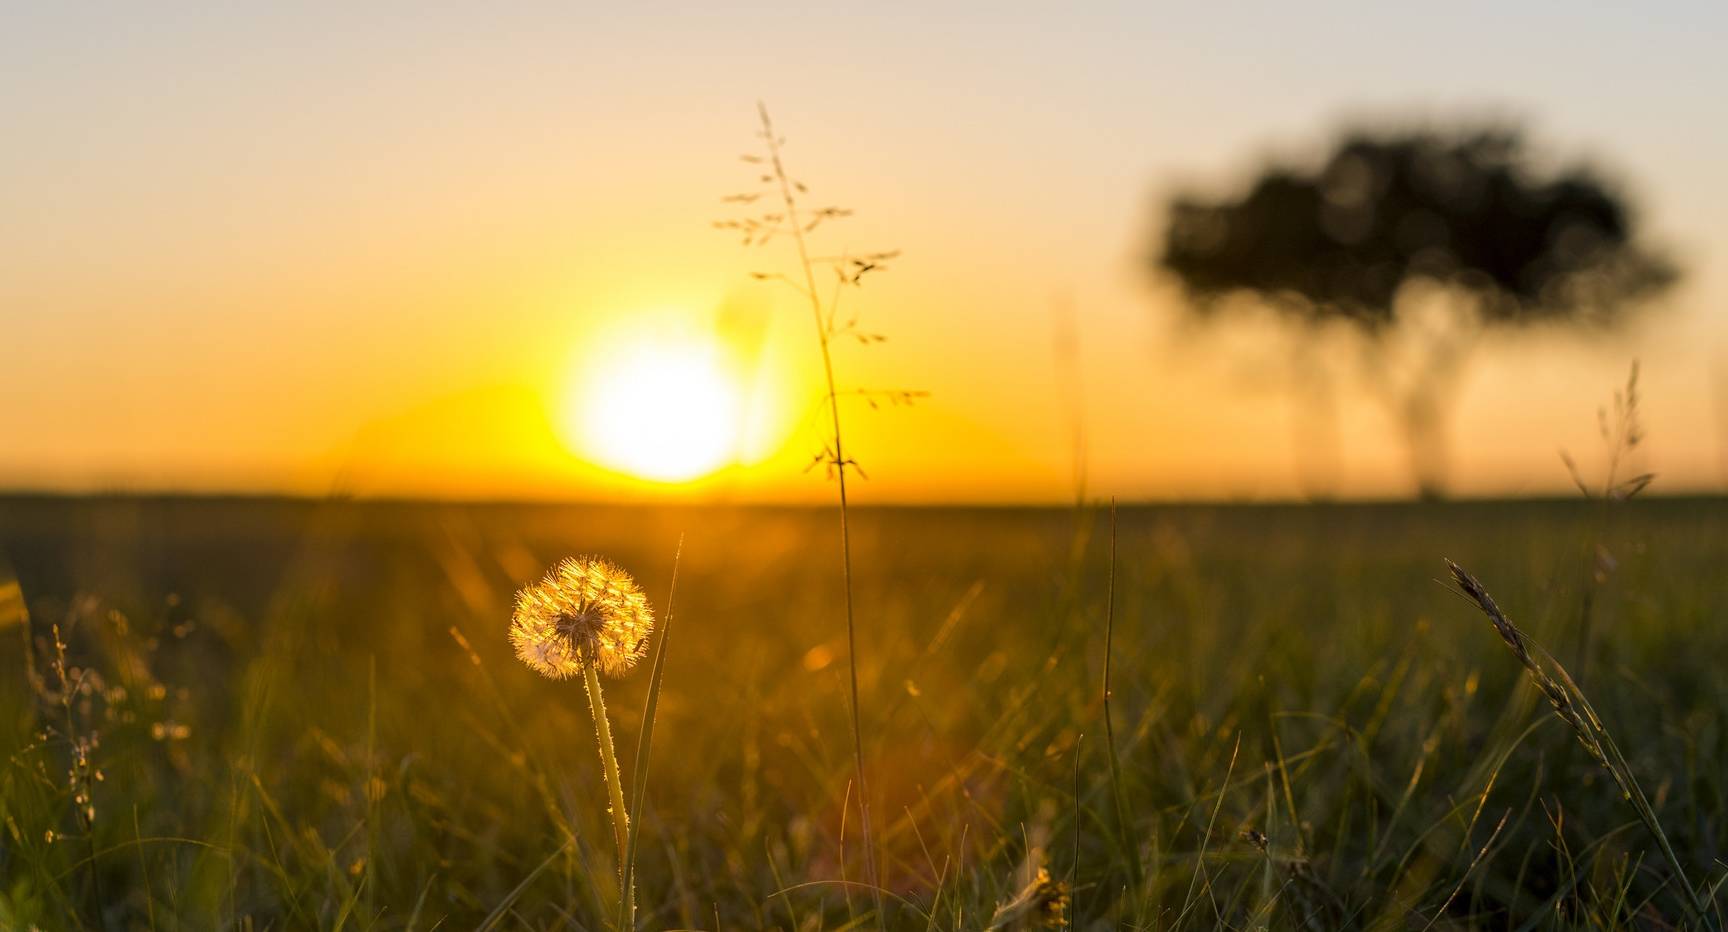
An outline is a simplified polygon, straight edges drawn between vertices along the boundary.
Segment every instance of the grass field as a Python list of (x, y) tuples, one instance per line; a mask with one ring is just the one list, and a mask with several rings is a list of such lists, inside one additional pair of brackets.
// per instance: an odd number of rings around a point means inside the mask
[[(853, 513), (863, 726), (887, 916), (864, 887), (850, 741), (836, 515), (826, 510), (466, 506), (203, 500), (0, 500), (0, 929), (609, 928), (616, 910), (613, 848), (591, 724), (578, 683), (546, 681), (515, 661), (506, 638), (513, 593), (567, 554), (603, 554), (633, 572), (663, 616), (680, 534), (684, 539), (636, 871), (642, 929), (999, 928), (1549, 929), (1698, 927), (1652, 836), (1475, 607), (1444, 586), (1448, 556), (1478, 576), (1508, 614), (1563, 661), (1618, 743), (1694, 885), (1714, 889), (1727, 840), (1728, 501), (1704, 500), (1285, 507), (1128, 507), (1119, 513), (1110, 707), (1120, 793), (1114, 788), (1102, 693), (1110, 542), (1106, 511), (861, 509)], [(608, 688), (628, 782), (648, 674), (641, 668)]]

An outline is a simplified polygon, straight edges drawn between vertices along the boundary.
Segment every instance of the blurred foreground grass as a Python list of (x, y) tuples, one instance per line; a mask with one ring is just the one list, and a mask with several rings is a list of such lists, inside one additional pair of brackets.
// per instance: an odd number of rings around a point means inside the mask
[[(1126, 508), (1120, 518), (1112, 711), (1122, 769), (1124, 826), (1110, 791), (1100, 688), (1108, 543), (1104, 514), (1069, 510), (859, 510), (855, 519), (865, 735), (892, 928), (1026, 928), (1063, 917), (1079, 928), (1670, 928), (1686, 919), (1663, 862), (1608, 778), (1545, 709), (1485, 620), (1439, 584), (1450, 556), (1479, 576), (1509, 613), (1567, 664), (1619, 740), (1695, 882), (1719, 883), (1727, 824), (1728, 502), (1656, 500), (1604, 506), (1592, 503)], [(566, 554), (601, 553), (628, 568), (663, 607), (678, 534), (687, 533), (637, 870), (643, 928), (801, 929), (878, 926), (861, 875), (851, 773), (835, 516), (826, 510), (415, 505), (171, 499), (0, 499), (0, 928), (605, 928), (614, 911), (610, 827), (580, 689), (541, 679), (512, 658), (505, 637), (513, 592)], [(634, 746), (647, 674), (608, 686), (619, 741)], [(54, 628), (64, 641), (69, 695), (58, 688)]]

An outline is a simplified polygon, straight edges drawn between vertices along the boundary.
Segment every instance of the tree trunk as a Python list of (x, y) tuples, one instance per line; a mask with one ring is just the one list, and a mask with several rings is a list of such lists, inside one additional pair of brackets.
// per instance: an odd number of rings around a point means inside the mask
[(1445, 499), (1449, 464), (1447, 412), (1432, 387), (1418, 386), (1407, 394), (1403, 402), (1400, 420), (1412, 472), (1421, 500), (1438, 501)]
[(1341, 458), (1336, 399), (1331, 375), (1321, 366), (1313, 353), (1304, 351), (1297, 354), (1293, 375), (1295, 387), (1291, 416), (1293, 457), (1301, 494), (1310, 501), (1329, 501), (1336, 498), (1341, 480), (1340, 471)]

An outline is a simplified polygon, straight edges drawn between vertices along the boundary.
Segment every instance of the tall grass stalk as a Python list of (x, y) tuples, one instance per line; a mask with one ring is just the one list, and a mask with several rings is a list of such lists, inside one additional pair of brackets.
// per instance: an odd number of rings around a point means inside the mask
[(106, 915), (108, 900), (104, 893), (95, 838), (93, 794), (93, 778), (96, 771), (90, 762), (88, 750), (93, 747), (80, 732), (75, 711), (75, 697), (82, 691), (86, 674), (68, 665), (66, 644), (62, 637), (60, 624), (51, 625), (53, 655), (51, 665), (56, 677), (57, 686), (56, 695), (64, 720), (64, 738), (70, 748), (69, 782), (73, 791), (72, 806), (76, 825), (83, 838), (88, 854), (84, 862), (88, 867), (92, 893), (91, 910), (96, 918), (98, 928), (106, 930), (108, 926)]
[(674, 598), (684, 539), (681, 533), (677, 546), (664, 613), (661, 621), (654, 651), (646, 700), (632, 770), (631, 811), (637, 813), (637, 819), (629, 824), (622, 866), (622, 887), (633, 894), (620, 903), (619, 929), (635, 929), (634, 870), (641, 815), (643, 811), (658, 698), (664, 670), (663, 664), (673, 617)]
[(765, 104), (758, 102), (758, 111), (772, 172), (784, 206), (786, 223), (795, 244), (805, 294), (810, 304), (823, 370), (832, 430), (831, 459), (837, 475), (846, 625), (851, 727), (856, 779), (858, 785), (866, 874), (874, 896), (879, 922), (885, 921), (863, 749), (847, 489), (847, 466), (852, 465), (845, 455), (837, 389), (832, 359), (830, 325), (825, 317), (805, 236), (807, 229), (800, 217), (793, 183), (784, 166), (780, 144)]
[(1588, 681), (1596, 657), (1597, 599), (1617, 566), (1609, 548), (1616, 509), (1637, 496), (1656, 478), (1654, 473), (1645, 472), (1621, 479), (1621, 470), (1625, 460), (1634, 454), (1644, 437), (1639, 401), (1639, 362), (1633, 360), (1624, 388), (1613, 393), (1612, 418), (1608, 406), (1598, 408), (1598, 425), (1601, 441), (1608, 457), (1605, 473), (1599, 487), (1588, 481), (1571, 455), (1562, 448), (1560, 455), (1570, 477), (1586, 499), (1599, 500), (1594, 529), (1594, 541), (1587, 542), (1582, 559), (1582, 592), (1579, 617), (1577, 662), (1583, 678)]
[(1460, 591), (1489, 619), (1510, 650), (1528, 672), (1531, 680), (1552, 706), (1557, 716), (1568, 725), (1588, 754), (1607, 771), (1638, 818), (1653, 837), (1683, 891), (1683, 902), (1703, 929), (1716, 929), (1708, 905), (1698, 889), (1689, 882), (1682, 864), (1647, 797), (1638, 782), (1629, 763), (1612, 738), (1580, 687), (1553, 656), (1511, 622), (1479, 581), (1454, 562), (1445, 561)]
[(1133, 876), (1133, 883), (1137, 888), (1143, 879), (1137, 845), (1132, 838), (1126, 798), (1121, 782), (1119, 756), (1114, 736), (1111, 709), (1111, 658), (1113, 647), (1115, 579), (1117, 559), (1117, 506), (1113, 497), (1110, 512), (1109, 568), (1107, 582), (1105, 648), (1102, 679), (1102, 708), (1105, 728), (1111, 786), (1119, 836)]

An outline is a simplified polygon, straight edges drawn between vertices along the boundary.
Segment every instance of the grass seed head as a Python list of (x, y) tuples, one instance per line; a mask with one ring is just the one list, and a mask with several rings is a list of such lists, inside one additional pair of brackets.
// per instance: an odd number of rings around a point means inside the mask
[(1609, 770), (1619, 783), (1623, 777), (1611, 766), (1602, 742), (1602, 725), (1588, 705), (1576, 698), (1580, 693), (1572, 679), (1560, 665), (1549, 656), (1556, 677), (1531, 649), (1533, 643), (1504, 613), (1479, 580), (1452, 561), (1446, 560), (1447, 565), (1460, 591), (1475, 604), (1490, 621), (1514, 655), (1525, 668), (1532, 682), (1548, 701), (1557, 716), (1569, 726), (1590, 756)]
[(644, 655), (653, 626), (652, 611), (643, 592), (629, 574), (607, 560), (587, 557), (559, 561), (542, 581), (519, 591), (509, 635), (518, 658), (538, 673), (557, 680), (578, 676), (589, 663), (608, 676), (622, 676)]

